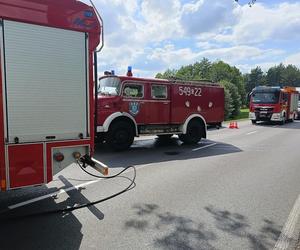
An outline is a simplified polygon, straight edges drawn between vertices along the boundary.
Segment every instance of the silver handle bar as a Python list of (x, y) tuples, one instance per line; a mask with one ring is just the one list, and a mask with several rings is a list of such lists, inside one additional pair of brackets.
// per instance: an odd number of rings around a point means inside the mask
[(96, 53), (98, 53), (103, 49), (104, 45), (104, 29), (103, 20), (96, 7), (94, 3), (93, 4), (93, 0), (89, 0), (96, 13), (99, 20), (100, 20), (101, 30), (101, 44), (100, 48), (96, 50)]

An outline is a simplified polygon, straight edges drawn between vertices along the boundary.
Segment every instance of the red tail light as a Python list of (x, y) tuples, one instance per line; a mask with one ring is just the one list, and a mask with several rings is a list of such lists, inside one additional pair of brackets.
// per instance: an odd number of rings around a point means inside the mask
[(53, 157), (55, 161), (60, 162), (62, 162), (64, 159), (65, 158), (63, 154), (59, 152), (57, 153), (55, 153)]

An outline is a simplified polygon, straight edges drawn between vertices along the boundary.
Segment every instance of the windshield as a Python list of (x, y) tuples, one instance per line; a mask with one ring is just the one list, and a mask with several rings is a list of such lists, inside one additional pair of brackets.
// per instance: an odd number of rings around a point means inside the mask
[(112, 95), (114, 96), (119, 95), (120, 91), (120, 79), (116, 77), (105, 77), (107, 78), (102, 78), (99, 83), (98, 92), (99, 94), (104, 95)]
[(276, 91), (278, 92), (256, 92), (252, 94), (252, 102), (255, 103), (273, 104), (278, 102), (280, 92)]

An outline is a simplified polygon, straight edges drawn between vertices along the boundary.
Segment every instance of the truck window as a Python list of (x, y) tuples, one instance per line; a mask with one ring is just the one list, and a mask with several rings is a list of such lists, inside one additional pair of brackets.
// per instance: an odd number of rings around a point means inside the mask
[(104, 78), (100, 79), (99, 83), (98, 92), (101, 95), (112, 95), (114, 96), (119, 95), (119, 92), (121, 84), (120, 79), (116, 77), (106, 77), (108, 78)]
[(151, 88), (151, 94), (152, 98), (157, 99), (167, 99), (167, 86), (161, 85), (152, 85)]
[(139, 84), (125, 84), (123, 91), (123, 96), (129, 98), (143, 98), (144, 96), (144, 86)]
[(252, 95), (252, 102), (256, 104), (263, 103), (269, 103), (267, 104), (277, 103), (279, 98), (279, 91), (275, 91), (277, 92), (254, 92)]

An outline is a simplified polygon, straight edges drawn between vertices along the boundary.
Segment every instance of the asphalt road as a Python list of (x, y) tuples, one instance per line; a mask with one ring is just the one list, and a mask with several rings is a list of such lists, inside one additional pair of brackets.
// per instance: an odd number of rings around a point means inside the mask
[[(239, 129), (231, 129), (209, 130), (207, 139), (195, 146), (182, 145), (176, 137), (166, 142), (161, 141), (154, 137), (144, 137), (137, 140), (129, 151), (116, 153), (100, 145), (96, 149), (96, 158), (109, 166), (114, 174), (130, 164), (137, 167), (136, 187), (120, 196), (100, 204), (69, 213), (4, 220), (16, 216), (71, 206), (103, 198), (121, 190), (129, 184), (133, 175), (132, 171), (112, 180), (98, 180), (85, 174), (74, 164), (55, 177), (55, 181), (46, 186), (21, 190), (0, 194), (0, 249), (222, 249), (272, 249), (282, 237), (281, 232), (292, 228), (293, 233), (299, 235), (300, 224), (295, 219), (299, 218), (295, 205), (300, 193), (300, 122), (289, 123), (283, 126), (269, 125), (253, 125), (248, 121), (239, 122)], [(294, 242), (291, 238), (290, 248)]]

